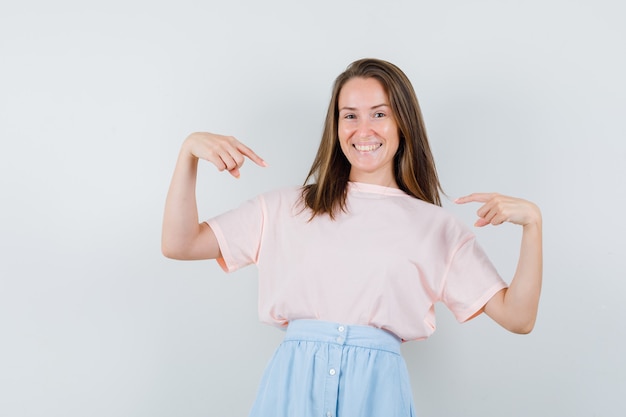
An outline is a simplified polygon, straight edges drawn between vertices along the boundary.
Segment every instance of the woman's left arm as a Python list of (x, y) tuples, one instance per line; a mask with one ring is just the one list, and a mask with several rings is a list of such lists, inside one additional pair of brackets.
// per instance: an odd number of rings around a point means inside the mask
[(519, 258), (515, 274), (508, 288), (496, 293), (486, 304), (483, 308), (484, 312), (503, 327), (515, 333), (527, 334), (533, 329), (536, 319), (542, 283), (542, 221), (540, 209), (533, 203), (522, 199), (492, 193), (475, 193), (458, 199), (454, 201), (460, 204), (472, 202), (484, 203), (477, 211), (478, 218), (474, 226), (481, 227), (488, 225), (499, 225), (505, 222), (510, 222), (522, 226), (523, 231)]

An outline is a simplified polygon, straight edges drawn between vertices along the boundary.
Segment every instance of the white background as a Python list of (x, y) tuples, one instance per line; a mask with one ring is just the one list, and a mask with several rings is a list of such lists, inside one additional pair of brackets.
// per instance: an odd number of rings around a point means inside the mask
[[(450, 199), (473, 191), (497, 191), (532, 199), (543, 209), (545, 233), (545, 279), (539, 318), (534, 332), (526, 336), (511, 335), (484, 316), (459, 326), (445, 308), (438, 308), (438, 330), (430, 340), (403, 345), (419, 416), (623, 416), (626, 387), (624, 282), (626, 179), (626, 12), (622, 1), (319, 1), (165, 1), (113, 0), (96, 5), (81, 1), (1, 1), (0, 16), (0, 415), (8, 417), (53, 416), (246, 416), (262, 371), (283, 333), (256, 321), (256, 272), (253, 266), (226, 277), (214, 261), (180, 262), (165, 259), (160, 252), (160, 228), (164, 199), (180, 143), (192, 131), (205, 130), (238, 136), (269, 162), (269, 169), (246, 164), (238, 181), (203, 164), (198, 189), (201, 218), (213, 216), (259, 193), (284, 185), (302, 184), (316, 150), (333, 79), (353, 60), (369, 56), (390, 60), (400, 66), (412, 80), (421, 103), (442, 182)], [(514, 273), (520, 230), (507, 225), (478, 231), (480, 240), (505, 278)], [(455, 207), (447, 200), (445, 206), (472, 225), (476, 207)]]

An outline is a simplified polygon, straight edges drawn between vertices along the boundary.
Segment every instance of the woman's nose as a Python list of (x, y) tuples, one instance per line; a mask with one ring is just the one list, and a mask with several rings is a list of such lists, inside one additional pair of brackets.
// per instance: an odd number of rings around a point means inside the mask
[(367, 137), (371, 136), (372, 132), (372, 126), (370, 120), (364, 119), (360, 119), (357, 128), (357, 135), (360, 137)]

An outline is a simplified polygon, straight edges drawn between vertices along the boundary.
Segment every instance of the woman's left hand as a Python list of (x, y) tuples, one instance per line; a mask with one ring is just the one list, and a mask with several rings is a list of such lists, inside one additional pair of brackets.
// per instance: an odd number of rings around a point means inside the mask
[(490, 317), (505, 328), (516, 333), (529, 333), (533, 328), (536, 320), (542, 280), (542, 223), (540, 210), (534, 203), (518, 198), (492, 193), (475, 193), (454, 200), (459, 204), (473, 202), (484, 203), (477, 211), (479, 219), (475, 222), (475, 226), (482, 227), (489, 224), (499, 225), (505, 222), (509, 222), (523, 226), (521, 246), (517, 268), (509, 287), (498, 292), (486, 303), (483, 309)]
[(522, 199), (503, 195), (496, 193), (474, 193), (457, 199), (456, 198), (455, 203), (462, 204), (473, 202), (484, 203), (477, 211), (479, 219), (475, 222), (475, 226), (482, 227), (489, 224), (494, 225), (499, 225), (505, 222), (508, 222), (523, 226), (541, 223), (541, 213), (538, 207), (532, 202)]

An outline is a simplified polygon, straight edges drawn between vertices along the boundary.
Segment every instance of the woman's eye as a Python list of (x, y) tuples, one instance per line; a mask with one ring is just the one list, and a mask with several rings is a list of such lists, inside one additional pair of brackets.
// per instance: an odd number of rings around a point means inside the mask
[(347, 114), (343, 116), (345, 117), (343, 118), (348, 119), (353, 119), (355, 118), (354, 114)]
[(380, 118), (385, 117), (385, 114), (381, 112), (376, 112), (374, 115), (375, 118)]

